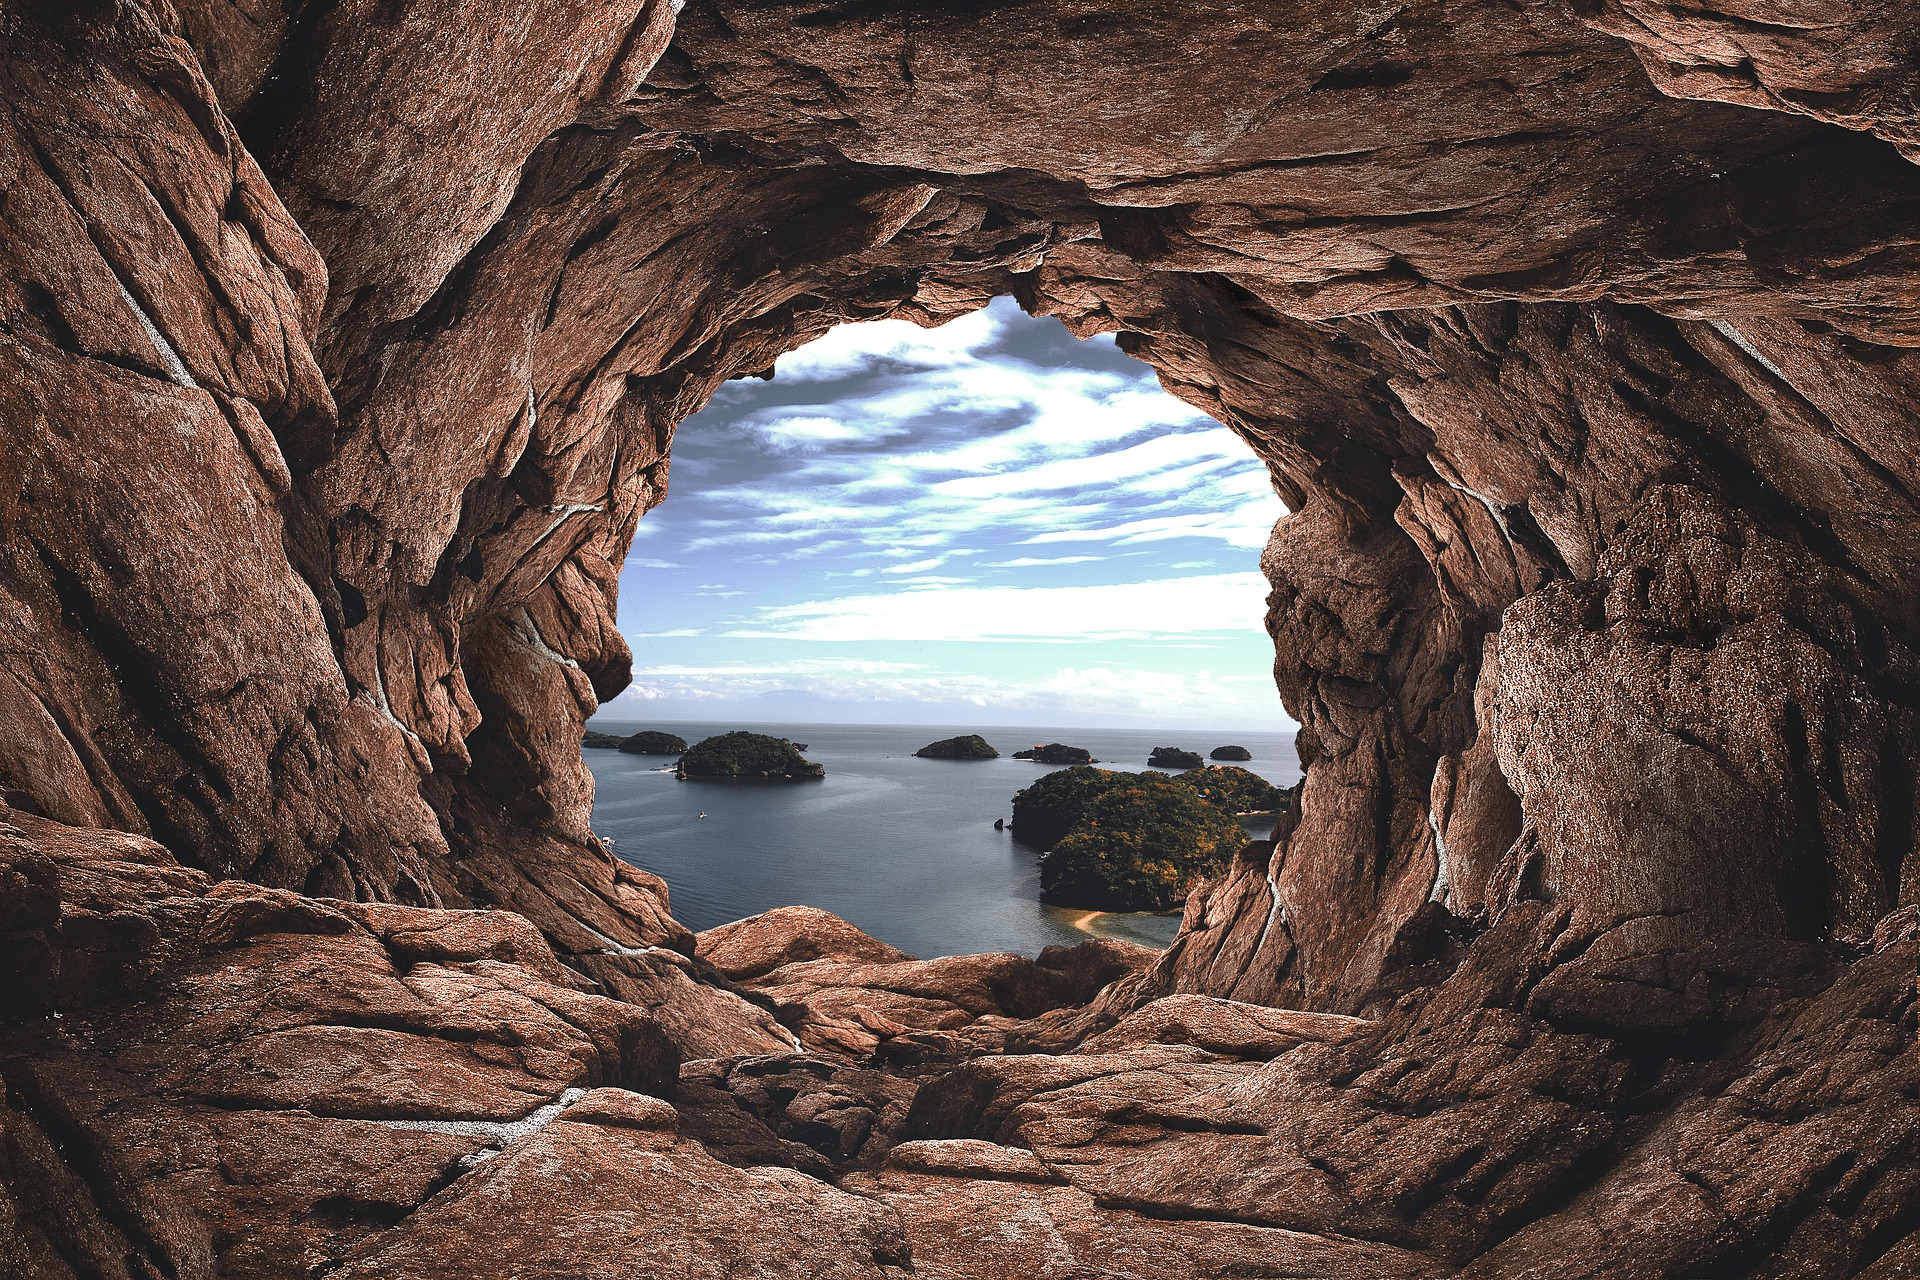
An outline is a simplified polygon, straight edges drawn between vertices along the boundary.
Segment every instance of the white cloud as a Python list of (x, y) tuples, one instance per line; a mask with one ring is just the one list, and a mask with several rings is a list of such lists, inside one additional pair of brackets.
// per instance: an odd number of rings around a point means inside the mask
[[(1020, 318), (1008, 305), (982, 310), (931, 331), (896, 320), (844, 326), (780, 360), (777, 373), (809, 396), (808, 385), (825, 379), (848, 382), (828, 403), (774, 403), (729, 419), (779, 465), (746, 467), (749, 478), (690, 491), (701, 515), (688, 551), (784, 545), (803, 555), (814, 538), (833, 533), (864, 533), (866, 542), (932, 554), (994, 525), (1007, 536), (1104, 529), (1154, 517), (1168, 521), (1164, 537), (1198, 537), (1258, 549), (1247, 519), (1222, 520), (1224, 514), (1258, 502), (1266, 528), (1284, 513), (1261, 464), (1233, 432), (1163, 391), (1145, 365), (1032, 363), (1001, 342), (1014, 327), (1043, 323)], [(708, 458), (687, 474), (718, 480), (739, 467)], [(672, 500), (655, 521), (682, 511)]]
[(1190, 469), (1196, 462), (1209, 470), (1243, 468), (1253, 459), (1245, 444), (1228, 429), (1220, 428), (1159, 436), (1126, 448), (1097, 454), (1062, 457), (1014, 472), (960, 477), (936, 482), (932, 487), (940, 493), (967, 498), (993, 497), (1015, 492), (1083, 491), (1096, 487), (1155, 485), (1156, 478), (1171, 468)]
[(1043, 720), (1062, 716), (1152, 720), (1171, 724), (1224, 726), (1231, 723), (1283, 728), (1289, 724), (1268, 676), (1221, 676), (1205, 670), (1190, 674), (1067, 665), (1031, 679), (1000, 679), (975, 673), (833, 670), (771, 664), (765, 666), (661, 668), (637, 672), (635, 683), (608, 708), (617, 717), (619, 702), (741, 703), (780, 698), (873, 705), (947, 707), (964, 705)]
[[(1099, 561), (1103, 557), (1082, 555), (1078, 556), (1050, 557), (1020, 557), (1004, 561), (993, 562), (986, 567), (1007, 568), (1016, 568), (1087, 563)], [(1176, 567), (1209, 567), (1203, 562), (1189, 562)]]
[(831, 417), (830, 416), (782, 416), (759, 420), (754, 424), (763, 442), (771, 453), (793, 453), (815, 451), (834, 444), (885, 438), (889, 435), (904, 434), (908, 429), (904, 424), (896, 424), (892, 432), (871, 432)]
[[(1092, 541), (1109, 542), (1120, 546), (1188, 537), (1211, 538), (1233, 546), (1252, 549), (1265, 548), (1274, 523), (1285, 513), (1278, 501), (1247, 503), (1227, 511), (1190, 513), (1151, 517), (1108, 526), (1053, 529), (1022, 539), (1022, 545), (1034, 545)], [(1205, 562), (1182, 562), (1190, 566)]]
[(946, 367), (993, 343), (1002, 331), (997, 315), (984, 308), (931, 330), (898, 319), (837, 326), (821, 338), (779, 358), (775, 366), (777, 380), (816, 381), (850, 376), (883, 361), (930, 368)]
[(786, 659), (775, 662), (753, 661), (707, 664), (670, 664), (636, 667), (635, 679), (708, 677), (733, 678), (843, 674), (873, 675), (906, 673), (925, 669), (922, 664), (841, 657)]
[(1195, 576), (1133, 583), (1041, 588), (975, 586), (864, 595), (763, 607), (747, 626), (722, 633), (727, 637), (838, 642), (901, 641), (1005, 641), (1076, 642), (1242, 632), (1260, 627), (1268, 585), (1258, 572)]

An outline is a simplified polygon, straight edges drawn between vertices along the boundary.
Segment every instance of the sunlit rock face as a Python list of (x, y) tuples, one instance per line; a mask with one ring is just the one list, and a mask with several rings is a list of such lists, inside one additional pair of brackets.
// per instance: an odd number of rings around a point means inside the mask
[[(1916, 22), (1890, 6), (1437, 0), (1135, 7), (1054, 1), (979, 7), (549, 1), (536, 4), (105, 0), (0, 10), (0, 529), (0, 787), (11, 810), (0, 934), (11, 969), (4, 1255), (32, 1275), (448, 1274), (482, 1225), (618, 1275), (675, 1252), (701, 1212), (768, 1213), (792, 1229), (732, 1231), (713, 1264), (781, 1274), (1225, 1274), (1251, 1253), (1302, 1275), (1892, 1275), (1914, 1262), (1916, 783), (1920, 602), (1920, 166), (1913, 165)], [(720, 385), (849, 319), (949, 320), (1001, 294), (1120, 344), (1249, 441), (1291, 509), (1264, 556), (1279, 689), (1301, 725), (1306, 785), (1275, 837), (1190, 901), (1182, 937), (1160, 964), (1056, 960), (1041, 1003), (977, 996), (1005, 966), (876, 962), (865, 945), (819, 942), (780, 984), (739, 987), (669, 915), (665, 885), (612, 859), (592, 836), (580, 724), (629, 678), (613, 592), (636, 521), (665, 495), (672, 430)], [(293, 1140), (292, 1092), (318, 1124), (442, 1124), (371, 1188), (365, 1127)], [(532, 1115), (574, 1089), (597, 1089), (516, 1138), (443, 1126)], [(296, 1015), (235, 1040), (221, 1010), (279, 999)], [(381, 989), (349, 998), (299, 967), (308, 954)], [(216, 975), (243, 961), (283, 979), (227, 998)], [(572, 1212), (583, 1192), (633, 1212), (619, 1232)], [(966, 1243), (980, 1216), (1005, 1222), (1002, 1254)], [(223, 1076), (177, 1046), (226, 1045)]]

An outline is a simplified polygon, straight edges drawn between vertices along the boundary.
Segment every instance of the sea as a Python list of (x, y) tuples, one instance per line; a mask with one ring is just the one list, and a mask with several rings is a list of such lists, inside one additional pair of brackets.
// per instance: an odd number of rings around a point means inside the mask
[[(788, 904), (827, 909), (882, 940), (920, 958), (990, 952), (1036, 955), (1043, 947), (1104, 936), (1165, 948), (1178, 929), (1179, 914), (1097, 913), (1039, 903), (1038, 849), (993, 826), (1010, 815), (1013, 794), (1055, 768), (1011, 758), (1012, 752), (1052, 741), (1087, 748), (1105, 768), (1142, 771), (1154, 746), (1175, 746), (1203, 755), (1224, 744), (1244, 745), (1254, 758), (1239, 764), (1284, 787), (1300, 778), (1292, 734), (1210, 730), (1061, 729), (964, 725), (890, 725), (637, 722), (596, 718), (590, 728), (617, 735), (658, 728), (692, 741), (739, 728), (807, 744), (805, 756), (825, 766), (826, 778), (815, 781), (679, 781), (671, 773), (672, 759), (588, 748), (583, 755), (597, 782), (593, 824), (619, 857), (667, 880), (674, 916), (696, 932)], [(916, 758), (914, 752), (934, 741), (977, 732), (1003, 754), (998, 760), (962, 761)], [(1265, 838), (1272, 819), (1243, 819), (1251, 838)]]

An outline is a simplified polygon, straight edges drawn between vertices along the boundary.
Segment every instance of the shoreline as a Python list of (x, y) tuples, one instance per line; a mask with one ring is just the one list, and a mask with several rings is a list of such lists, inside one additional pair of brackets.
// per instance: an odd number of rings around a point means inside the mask
[(1174, 921), (1177, 930), (1180, 912), (1125, 912), (1049, 906), (1048, 910), (1059, 924), (1086, 937), (1133, 943), (1164, 952), (1171, 942), (1171, 936), (1164, 941), (1155, 936), (1158, 931), (1126, 926), (1133, 921), (1149, 919)]
[(1112, 913), (1096, 910), (1085, 910), (1065, 922), (1069, 927), (1094, 937), (1104, 936), (1091, 926), (1089, 922), (1105, 917)]

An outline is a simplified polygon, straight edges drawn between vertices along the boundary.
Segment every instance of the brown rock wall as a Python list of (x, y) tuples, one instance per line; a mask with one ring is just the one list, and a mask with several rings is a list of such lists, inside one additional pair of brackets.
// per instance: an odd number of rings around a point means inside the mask
[(1920, 62), (1920, 17), (1904, 6), (1840, 0), (1802, 0), (1676, 5), (1654, 0), (1590, 0), (1574, 7), (1591, 26), (1631, 42), (1655, 85), (1669, 95), (1800, 114), (1885, 138), (1910, 159), (1920, 158), (1920, 116), (1915, 112)]
[(187, 44), (138, 11), (48, 30), (17, 14), (7, 16), (6, 238), (7, 474), (4, 520), (8, 553), (0, 575), (13, 658), (1, 683), (20, 727), (0, 748), (6, 781), (49, 815), (160, 835), (211, 870), (347, 894), (438, 902), (433, 865), (445, 844), (419, 793), (403, 732), (343, 682), (302, 565), (290, 478), (300, 450), (333, 419), (333, 399), (306, 342), (326, 295), (326, 270), (223, 116)]
[[(0, 800), (1, 1260), (24, 1276), (467, 1274), (485, 1250), (529, 1276), (572, 1265), (625, 1276), (689, 1255), (713, 1274), (1234, 1274), (1246, 1264), (1320, 1275), (1894, 1275), (1914, 1253), (1913, 963), (1920, 560), (1912, 23), (1896, 6), (1443, 0), (1115, 9), (1069, 0), (964, 8), (758, 3), (486, 5), (111, 0), (0, 9)], [(1264, 555), (1279, 690), (1302, 725), (1303, 801), (1190, 907), (1164, 962), (1105, 951), (912, 961), (838, 923), (778, 912), (697, 940), (670, 917), (666, 888), (594, 839), (579, 724), (629, 679), (615, 592), (634, 522), (666, 495), (672, 430), (721, 384), (848, 319), (948, 320), (1005, 293), (1085, 334), (1107, 331), (1250, 444), (1290, 507)], [(992, 1250), (968, 1248), (973, 1213), (999, 1224)]]

